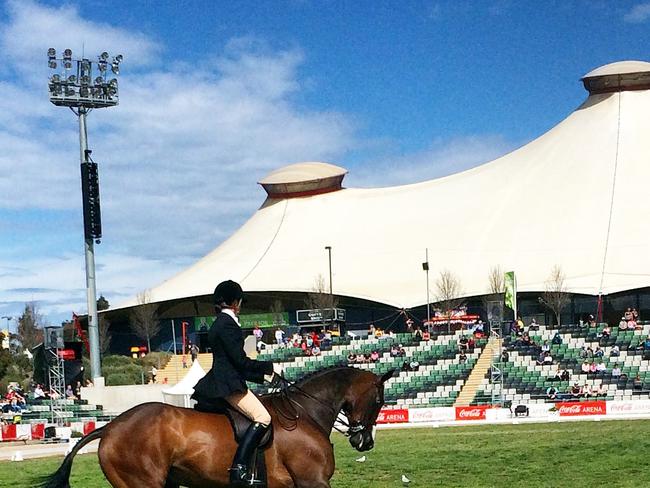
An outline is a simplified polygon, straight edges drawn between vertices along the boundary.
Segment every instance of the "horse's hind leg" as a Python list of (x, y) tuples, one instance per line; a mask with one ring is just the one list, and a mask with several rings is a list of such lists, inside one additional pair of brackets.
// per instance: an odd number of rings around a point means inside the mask
[[(112, 449), (110, 443), (103, 442), (99, 451), (100, 464), (105, 476), (113, 488), (167, 488), (166, 482), (167, 478), (167, 469), (164, 470), (150, 459), (144, 457), (128, 458), (124, 457), (118, 449)], [(175, 485), (168, 485), (173, 488)]]

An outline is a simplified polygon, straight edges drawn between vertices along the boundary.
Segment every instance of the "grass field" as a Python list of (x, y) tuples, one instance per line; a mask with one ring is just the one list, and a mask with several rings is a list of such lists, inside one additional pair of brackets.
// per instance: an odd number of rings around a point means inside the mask
[[(366, 454), (365, 464), (354, 461), (362, 455), (351, 448), (346, 439), (337, 434), (333, 438), (337, 460), (337, 469), (332, 481), (334, 488), (377, 488), (402, 486), (401, 475), (406, 474), (412, 481), (409, 487), (554, 487), (622, 487), (650, 487), (650, 472), (648, 458), (650, 451), (650, 421), (640, 420), (461, 427), (409, 429), (378, 431), (376, 448)], [(0, 462), (0, 487), (32, 487), (32, 477), (50, 473), (58, 467), (62, 458), (50, 458), (19, 463)], [(71, 482), (72, 488), (96, 488), (109, 486), (103, 477), (94, 454), (75, 457)]]

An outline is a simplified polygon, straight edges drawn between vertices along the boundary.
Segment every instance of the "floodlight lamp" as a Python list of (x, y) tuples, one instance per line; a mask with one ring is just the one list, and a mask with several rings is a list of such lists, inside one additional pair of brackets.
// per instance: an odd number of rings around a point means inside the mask
[(57, 63), (54, 59), (50, 59), (48, 63), (49, 68), (54, 69), (56, 69), (57, 65)]
[(90, 84), (90, 77), (87, 75), (83, 75), (81, 78), (81, 83), (82, 85), (86, 85)]
[(77, 79), (75, 75), (71, 75), (67, 78), (67, 82), (73, 84), (75, 84), (77, 80)]
[(75, 95), (75, 91), (73, 87), (67, 86), (65, 90), (65, 96), (68, 97), (72, 97)]
[(102, 85), (104, 80), (102, 80), (104, 79), (100, 76), (95, 79), (95, 85)]
[(115, 60), (118, 64), (122, 62), (123, 58), (123, 55), (120, 54), (118, 55), (114, 58)]
[(109, 57), (108, 53), (103, 51), (99, 57), (99, 59), (102, 61), (107, 61)]
[(107, 62), (105, 61), (100, 61), (98, 64), (99, 71), (102, 73), (105, 73), (107, 69)]
[(70, 69), (72, 68), (72, 64), (71, 61), (67, 60), (64, 60), (64, 68), (66, 69)]
[(59, 74), (53, 74), (51, 78), (51, 81), (54, 83), (60, 83), (61, 79)]
[(114, 61), (112, 64), (111, 69), (114, 74), (118, 75), (119, 73), (119, 63), (118, 63)]
[(72, 56), (72, 52), (71, 49), (65, 49), (63, 54), (63, 58), (69, 60), (71, 60)]
[(82, 86), (79, 91), (80, 96), (84, 98), (87, 98), (89, 94), (89, 90), (88, 87), (84, 86)]
[(49, 48), (47, 52), (48, 56), (48, 58), (53, 59), (56, 57), (56, 50), (53, 48)]

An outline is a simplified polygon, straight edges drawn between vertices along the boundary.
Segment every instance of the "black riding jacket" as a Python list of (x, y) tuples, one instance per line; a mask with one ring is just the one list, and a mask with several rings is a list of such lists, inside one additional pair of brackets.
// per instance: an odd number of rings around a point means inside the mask
[(235, 392), (247, 392), (246, 381), (264, 383), (264, 375), (269, 375), (273, 373), (273, 363), (268, 361), (259, 361), (248, 358), (244, 351), (244, 338), (241, 328), (232, 316), (225, 312), (221, 312), (217, 316), (208, 334), (208, 339), (213, 355), (213, 365), (209, 372), (196, 384), (194, 393), (192, 397), (198, 401), (205, 400), (210, 401), (224, 398)]

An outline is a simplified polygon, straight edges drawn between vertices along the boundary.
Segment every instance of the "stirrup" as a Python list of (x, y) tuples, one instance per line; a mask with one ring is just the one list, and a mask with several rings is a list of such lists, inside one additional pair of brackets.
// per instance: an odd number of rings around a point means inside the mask
[(237, 464), (239, 465), (235, 465), (228, 470), (230, 474), (230, 484), (233, 486), (243, 487), (250, 486), (265, 486), (265, 483), (263, 481), (255, 479), (255, 475), (254, 470), (249, 470), (246, 466)]

